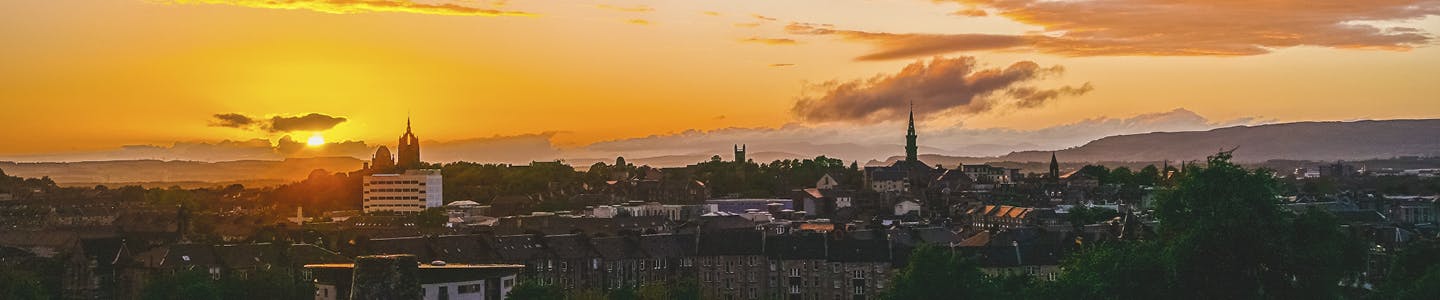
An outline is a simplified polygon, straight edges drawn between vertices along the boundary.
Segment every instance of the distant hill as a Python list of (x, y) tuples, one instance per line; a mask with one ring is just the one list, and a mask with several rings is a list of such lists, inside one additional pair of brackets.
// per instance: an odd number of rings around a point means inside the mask
[(292, 158), (279, 161), (246, 160), (240, 161), (216, 162), (142, 160), (30, 163), (0, 162), (0, 169), (9, 175), (36, 178), (47, 176), (61, 185), (88, 185), (99, 184), (122, 185), (126, 183), (143, 183), (148, 186), (161, 186), (172, 183), (183, 183), (190, 185), (201, 183), (240, 183), (248, 185), (261, 184), (269, 185), (297, 181), (305, 178), (315, 169), (323, 169), (332, 172), (347, 172), (362, 168), (362, 161), (351, 157), (323, 157), (319, 158)]
[[(1223, 150), (1236, 149), (1234, 160), (1241, 162), (1261, 162), (1271, 160), (1302, 160), (1325, 161), (1378, 159), (1411, 156), (1440, 156), (1440, 119), (1339, 122), (1304, 122), (1220, 128), (1206, 131), (1162, 132), (1105, 137), (1078, 147), (1054, 151), (1062, 162), (1141, 162), (1199, 160)], [(953, 165), (959, 162), (970, 164), (988, 162), (1049, 162), (1052, 151), (1020, 151), (997, 157), (960, 157), (936, 155), (921, 155), (921, 160), (931, 164)], [(869, 165), (885, 164), (900, 159), (897, 155), (884, 161), (870, 161)]]

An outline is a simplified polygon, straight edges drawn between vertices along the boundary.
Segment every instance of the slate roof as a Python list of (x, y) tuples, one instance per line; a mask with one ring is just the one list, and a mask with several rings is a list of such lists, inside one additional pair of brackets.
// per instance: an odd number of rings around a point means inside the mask
[(542, 238), (546, 248), (554, 257), (562, 259), (585, 259), (599, 257), (599, 255), (590, 244), (586, 236), (575, 234), (567, 234), (563, 235), (550, 235)]
[(656, 234), (652, 235), (642, 235), (639, 240), (640, 248), (647, 254), (653, 257), (671, 258), (693, 256), (696, 254), (696, 246), (695, 235), (687, 234)]
[(640, 246), (637, 238), (621, 236), (615, 236), (611, 237), (603, 237), (591, 238), (590, 241), (596, 253), (602, 258), (608, 260), (636, 259), (648, 257), (647, 253), (643, 251)]
[(796, 234), (794, 235), (783, 235), (767, 237), (765, 245), (765, 254), (772, 259), (793, 260), (799, 260), (810, 259), (821, 260), (826, 259), (826, 237), (818, 234)]
[(553, 256), (545, 249), (545, 245), (540, 238), (534, 235), (512, 235), (510, 236), (498, 236), (493, 239), (494, 248), (500, 258), (505, 261), (514, 262), (521, 262), (536, 259), (548, 258)]
[(728, 256), (751, 255), (760, 255), (764, 253), (764, 233), (759, 231), (751, 230), (733, 230), (731, 231), (705, 232), (699, 235), (699, 242), (698, 255), (703, 256)]

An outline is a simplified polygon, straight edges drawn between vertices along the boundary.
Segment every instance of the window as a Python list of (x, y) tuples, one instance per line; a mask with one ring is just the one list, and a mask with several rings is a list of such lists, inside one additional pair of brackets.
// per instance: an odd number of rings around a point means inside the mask
[(457, 293), (461, 294), (480, 293), (483, 289), (483, 284), (469, 284), (467, 285), (461, 285), (457, 287)]
[(449, 296), (448, 287), (446, 286), (439, 286), (437, 295), (439, 300), (449, 300)]

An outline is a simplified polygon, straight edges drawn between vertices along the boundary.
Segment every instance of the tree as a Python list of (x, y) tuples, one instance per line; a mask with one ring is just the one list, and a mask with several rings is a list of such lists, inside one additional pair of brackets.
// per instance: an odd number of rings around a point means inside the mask
[(415, 215), (416, 224), (421, 228), (434, 229), (444, 227), (449, 221), (449, 217), (444, 208), (440, 208), (429, 208)]
[(1388, 276), (1379, 286), (1376, 293), (1370, 298), (1377, 299), (1440, 299), (1440, 240), (1424, 240), (1412, 242), (1396, 254), (1391, 264)]
[(31, 273), (14, 268), (0, 268), (0, 299), (33, 300), (50, 299), (50, 295), (39, 277)]
[(1162, 263), (1162, 245), (1154, 242), (1116, 242), (1089, 247), (1063, 262), (1063, 267), (1066, 271), (1054, 282), (1051, 289), (1045, 292), (1057, 299), (1162, 299), (1172, 298), (1166, 267)]
[(1074, 228), (1079, 228), (1085, 225), (1093, 224), (1112, 219), (1120, 214), (1115, 210), (1103, 207), (1090, 207), (1082, 205), (1076, 205), (1068, 211), (1067, 219)]
[(1206, 167), (1189, 167), (1174, 189), (1161, 193), (1154, 213), (1159, 224), (1157, 232), (1163, 245), (1161, 261), (1166, 267), (1172, 291), (1187, 291), (1183, 297), (1199, 299), (1313, 298), (1336, 298), (1335, 287), (1343, 276), (1357, 271), (1362, 252), (1338, 226), (1338, 221), (1320, 211), (1307, 212), (1298, 217), (1279, 205), (1279, 184), (1267, 170), (1246, 170), (1230, 162), (1230, 153), (1223, 152), (1209, 159)]
[(923, 244), (914, 250), (907, 265), (897, 273), (892, 285), (881, 295), (886, 299), (975, 299), (983, 295), (981, 291), (985, 284), (985, 276), (974, 262), (964, 258), (954, 251), (927, 244)]
[(147, 284), (142, 293), (141, 298), (146, 300), (221, 299), (221, 292), (219, 287), (209, 274), (201, 270), (190, 270), (162, 276)]
[(565, 299), (565, 294), (559, 289), (553, 286), (545, 286), (533, 281), (522, 281), (511, 289), (509, 293), (508, 299), (521, 300), (561, 300)]

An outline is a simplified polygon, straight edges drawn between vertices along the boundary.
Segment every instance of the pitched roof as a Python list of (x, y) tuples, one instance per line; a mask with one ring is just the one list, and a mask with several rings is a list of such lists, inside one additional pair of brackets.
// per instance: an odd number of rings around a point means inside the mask
[(641, 248), (637, 239), (623, 236), (613, 236), (611, 237), (603, 237), (591, 238), (590, 241), (595, 251), (601, 258), (609, 260), (631, 259), (647, 257), (646, 253)]
[(547, 249), (555, 258), (568, 259), (594, 258), (599, 256), (588, 241), (586, 236), (575, 234), (566, 234), (562, 235), (552, 235), (546, 236), (543, 240)]
[(764, 253), (763, 243), (764, 233), (759, 231), (751, 230), (731, 230), (729, 231), (705, 232), (699, 235), (699, 247), (697, 252), (701, 256), (746, 255), (760, 255)]
[(765, 249), (765, 254), (772, 259), (792, 260), (807, 259), (815, 259), (817, 260), (826, 258), (826, 237), (818, 234), (794, 234), (790, 235), (782, 235), (767, 237), (764, 245)]
[(691, 256), (696, 255), (695, 235), (683, 234), (655, 234), (651, 235), (642, 235), (639, 240), (641, 249), (647, 254), (653, 257), (663, 257), (667, 258)]

